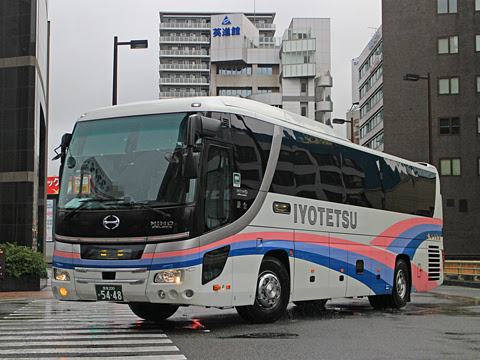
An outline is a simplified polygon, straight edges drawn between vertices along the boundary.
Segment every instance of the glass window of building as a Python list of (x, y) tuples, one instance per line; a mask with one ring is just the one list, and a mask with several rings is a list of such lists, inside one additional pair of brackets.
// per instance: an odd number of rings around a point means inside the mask
[(458, 94), (459, 92), (459, 78), (457, 77), (453, 77), (451, 78), (447, 78), (439, 79), (438, 84), (438, 94)]
[(440, 175), (443, 176), (460, 176), (461, 174), (461, 159), (459, 158), (454, 158), (452, 159), (441, 159), (440, 162)]
[(452, 36), (448, 37), (443, 37), (438, 39), (438, 53), (441, 54), (449, 54), (458, 53), (458, 36)]
[(475, 51), (479, 52), (480, 50), (480, 35), (475, 35)]
[(307, 115), (308, 117), (308, 103), (300, 103), (301, 111), (301, 115), (306, 117)]
[(476, 78), (476, 89), (477, 93), (480, 93), (480, 75), (477, 75)]
[(452, 135), (459, 134), (460, 132), (460, 121), (458, 117), (455, 117), (451, 118), (440, 118), (439, 121), (439, 131), (441, 135)]
[(456, 13), (457, 11), (457, 0), (437, 0), (437, 9), (439, 14), (452, 13)]
[(477, 134), (480, 134), (480, 116), (477, 116)]
[(475, 9), (476, 11), (480, 11), (480, 0), (475, 0)]

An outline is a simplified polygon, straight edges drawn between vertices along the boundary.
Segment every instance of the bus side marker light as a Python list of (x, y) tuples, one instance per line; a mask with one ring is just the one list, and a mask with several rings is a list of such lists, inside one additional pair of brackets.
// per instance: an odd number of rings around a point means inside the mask
[(219, 285), (213, 285), (213, 290), (215, 291), (219, 291), (221, 288), (221, 286)]
[(311, 269), (311, 273), (314, 273), (316, 271), (313, 269)]
[(60, 294), (63, 296), (67, 296), (68, 292), (64, 287), (61, 287), (59, 290)]
[(345, 272), (344, 271), (344, 269), (341, 269), (341, 273)]
[(230, 285), (226, 285), (226, 289), (229, 290), (231, 289), (231, 286)]
[(293, 255), (293, 250), (290, 250), (289, 253), (291, 255)]
[(380, 272), (380, 269), (377, 269), (377, 272)]

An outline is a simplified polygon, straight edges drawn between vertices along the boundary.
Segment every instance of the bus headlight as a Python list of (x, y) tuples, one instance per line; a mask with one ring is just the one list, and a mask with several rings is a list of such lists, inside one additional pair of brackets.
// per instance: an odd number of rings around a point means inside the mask
[(154, 280), (155, 283), (173, 283), (180, 284), (183, 282), (184, 270), (165, 270), (156, 274)]
[(55, 280), (60, 281), (70, 281), (70, 276), (68, 271), (60, 269), (54, 268), (54, 276)]

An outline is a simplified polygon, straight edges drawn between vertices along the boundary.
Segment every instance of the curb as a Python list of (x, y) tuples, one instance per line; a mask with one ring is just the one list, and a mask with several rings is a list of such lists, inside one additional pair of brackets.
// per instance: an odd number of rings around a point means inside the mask
[(480, 282), (476, 281), (468, 281), (450, 280), (444, 280), (442, 285), (453, 286), (465, 287), (474, 288), (480, 288)]

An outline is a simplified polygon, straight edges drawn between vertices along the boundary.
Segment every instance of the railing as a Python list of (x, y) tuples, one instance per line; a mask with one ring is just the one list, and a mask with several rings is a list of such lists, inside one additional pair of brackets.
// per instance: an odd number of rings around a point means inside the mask
[(446, 260), (445, 263), (444, 273), (446, 279), (450, 279), (464, 281), (464, 280), (471, 281), (480, 281), (480, 261), (466, 261), (450, 260)]
[(189, 97), (206, 96), (208, 95), (207, 92), (201, 91), (203, 92), (160, 92), (159, 95), (160, 98), (165, 98), (165, 97), (169, 98), (174, 97)]
[(274, 29), (276, 28), (276, 24), (270, 23), (255, 23), (256, 28), (261, 29)]
[(160, 28), (190, 28), (188, 29), (194, 28), (209, 29), (211, 24), (207, 23), (172, 23), (166, 22), (168, 23), (162, 23), (160, 24)]
[(167, 84), (203, 84), (208, 85), (208, 80), (205, 78), (160, 78), (160, 83)]
[(209, 56), (207, 50), (160, 50), (160, 55), (169, 56), (173, 55), (176, 56)]
[(205, 36), (161, 36), (160, 38), (160, 42), (194, 42), (192, 43), (198, 42), (207, 43), (209, 42), (209, 38)]
[(160, 70), (203, 70), (208, 71), (209, 67), (205, 64), (160, 64)]

